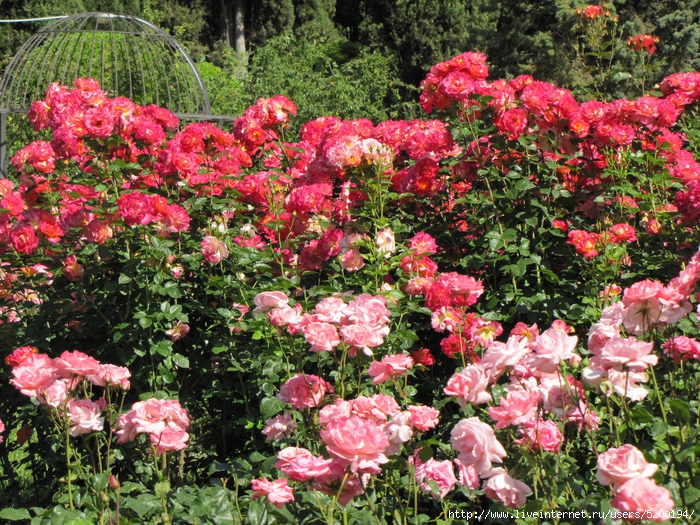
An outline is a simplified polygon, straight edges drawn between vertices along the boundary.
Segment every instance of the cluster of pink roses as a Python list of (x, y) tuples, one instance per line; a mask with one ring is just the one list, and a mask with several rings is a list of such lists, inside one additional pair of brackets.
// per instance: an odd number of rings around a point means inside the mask
[(71, 437), (101, 431), (104, 424), (104, 418), (101, 414), (106, 404), (104, 397), (94, 401), (87, 399), (79, 399), (75, 397), (80, 383), (85, 380), (95, 385), (108, 388), (128, 389), (130, 373), (127, 368), (108, 364), (102, 364), (93, 358), (79, 351), (63, 352), (60, 357), (51, 359), (48, 355), (37, 353), (37, 348), (26, 346), (14, 350), (12, 354), (6, 358), (6, 362), (12, 366), (12, 378), (10, 382), (25, 395), (34, 398), (36, 402), (57, 410), (69, 420)]
[(354, 356), (359, 349), (367, 355), (372, 355), (373, 349), (381, 345), (390, 331), (388, 324), (391, 315), (386, 306), (386, 300), (382, 295), (373, 296), (366, 294), (351, 297), (348, 303), (340, 297), (331, 297), (324, 299), (317, 304), (312, 313), (304, 313), (299, 303), (294, 307), (289, 306), (289, 298), (282, 292), (262, 292), (253, 299), (256, 306), (255, 313), (266, 313), (272, 325), (280, 329), (285, 328), (292, 336), (301, 333), (311, 345), (310, 351), (315, 352), (327, 351), (332, 352), (341, 342), (349, 348), (349, 355)]
[(611, 485), (615, 496), (611, 501), (611, 506), (624, 512), (658, 511), (644, 518), (650, 521), (662, 522), (666, 519), (663, 512), (675, 509), (675, 503), (667, 489), (658, 486), (654, 480), (650, 479), (658, 469), (658, 465), (648, 463), (641, 452), (634, 445), (626, 444), (618, 448), (611, 448), (600, 454), (597, 461), (597, 479), (603, 485)]
[(185, 449), (189, 436), (186, 430), (189, 426), (189, 416), (179, 402), (172, 400), (151, 398), (145, 401), (134, 403), (131, 410), (127, 413), (120, 415), (117, 421), (115, 433), (118, 437), (118, 444), (133, 441), (139, 433), (147, 433), (151, 442), (155, 448), (155, 452), (158, 456), (165, 452)]
[[(354, 496), (362, 494), (370, 476), (380, 473), (383, 465), (389, 461), (388, 456), (399, 454), (404, 444), (411, 440), (415, 432), (424, 432), (437, 427), (439, 411), (427, 406), (413, 405), (402, 411), (395, 399), (389, 395), (378, 394), (371, 397), (361, 396), (351, 401), (337, 399), (331, 404), (324, 404), (324, 394), (333, 392), (332, 387), (320, 377), (306, 374), (297, 374), (285, 382), (277, 398), (291, 404), (293, 409), (321, 408), (318, 412), (319, 435), (327, 451), (328, 457), (316, 456), (307, 449), (289, 446), (280, 451), (276, 467), (293, 481), (308, 483), (310, 488), (338, 496), (339, 503), (346, 505)], [(277, 441), (290, 436), (297, 426), (290, 412), (285, 412), (267, 421), (263, 432), (269, 441)], [(420, 483), (429, 474), (417, 469), (416, 474)], [(427, 467), (427, 473), (432, 472), (431, 462)]]
[(619, 244), (623, 242), (630, 243), (637, 241), (637, 237), (634, 227), (628, 224), (623, 223), (619, 223), (612, 226), (609, 232), (594, 233), (583, 230), (573, 230), (568, 233), (568, 243), (573, 245), (577, 252), (587, 258), (591, 258), (595, 257), (609, 244)]
[[(654, 344), (638, 340), (636, 336), (642, 336), (655, 330), (662, 332), (666, 326), (676, 323), (693, 311), (689, 299), (700, 277), (700, 252), (698, 252), (680, 274), (666, 285), (657, 281), (646, 280), (635, 283), (624, 290), (622, 300), (615, 302), (603, 310), (600, 320), (590, 327), (588, 341), (588, 349), (592, 355), (587, 366), (583, 371), (583, 377), (589, 385), (603, 387), (607, 384), (617, 394), (639, 402), (647, 396), (647, 390), (639, 384), (647, 382), (646, 369), (657, 364), (659, 358), (652, 353)], [(695, 358), (699, 355), (697, 342), (681, 335), (666, 342), (663, 347), (675, 360)]]

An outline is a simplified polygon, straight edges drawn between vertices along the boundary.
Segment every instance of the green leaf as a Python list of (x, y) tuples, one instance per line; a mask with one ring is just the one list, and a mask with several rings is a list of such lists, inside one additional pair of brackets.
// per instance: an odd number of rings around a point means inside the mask
[(260, 405), (261, 415), (267, 419), (268, 419), (279, 413), (284, 408), (284, 404), (279, 399), (272, 397), (267, 397), (262, 400)]
[(27, 510), (23, 509), (7, 508), (0, 510), (0, 518), (11, 521), (16, 521), (27, 520), (31, 519), (31, 516)]
[(173, 363), (180, 368), (189, 368), (190, 364), (189, 360), (187, 357), (177, 353), (175, 353), (170, 357), (172, 357)]
[(638, 423), (647, 423), (652, 421), (654, 416), (650, 413), (644, 408), (640, 405), (635, 405), (630, 412), (630, 417), (633, 422)]
[(155, 488), (154, 488), (156, 496), (162, 499), (166, 498), (170, 490), (170, 485), (169, 481), (165, 480), (159, 482), (155, 484)]
[(685, 422), (690, 422), (690, 405), (686, 401), (679, 399), (673, 399), (668, 402), (671, 411), (674, 416), (678, 419)]

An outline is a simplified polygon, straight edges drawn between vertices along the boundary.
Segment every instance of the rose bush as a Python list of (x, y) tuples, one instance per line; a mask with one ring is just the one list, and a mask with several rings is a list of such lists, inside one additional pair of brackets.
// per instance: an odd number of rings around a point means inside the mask
[(181, 125), (170, 111), (108, 96), (93, 79), (77, 79), (72, 88), (54, 84), (29, 113), (30, 122), (46, 137), (22, 148), (12, 159), (15, 176), (0, 181), (0, 334), (9, 371), (0, 404), (5, 427), (1, 518), (18, 519), (185, 523), (359, 522), (440, 523), (453, 511), (581, 510), (668, 511), (690, 523), (699, 512), (697, 283), (700, 278), (698, 179), (700, 73), (677, 73), (665, 79), (654, 92), (635, 100), (578, 100), (571, 91), (525, 76), (489, 81), (486, 57), (469, 51), (432, 67), (422, 86), (421, 104), (429, 120), (373, 122), (325, 117), (303, 124), (297, 141), (286, 136), (296, 106), (283, 95), (257, 101), (226, 131), (207, 123)]

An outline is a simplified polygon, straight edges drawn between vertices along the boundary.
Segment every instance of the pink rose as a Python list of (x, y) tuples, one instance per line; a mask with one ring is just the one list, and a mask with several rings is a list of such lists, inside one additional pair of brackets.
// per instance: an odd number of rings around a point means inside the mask
[(354, 249), (350, 249), (340, 254), (340, 263), (341, 267), (349, 272), (353, 272), (358, 270), (365, 266), (364, 260), (361, 254), (358, 250)]
[(489, 382), (496, 382), (499, 377), (503, 374), (508, 367), (512, 367), (519, 363), (523, 358), (531, 352), (528, 338), (515, 335), (511, 335), (508, 339), (505, 344), (497, 341), (491, 344), (486, 350), (479, 364), (488, 372)]
[(52, 360), (52, 363), (58, 374), (68, 378), (74, 375), (85, 377), (99, 372), (100, 363), (95, 359), (77, 350), (72, 352), (64, 351), (60, 357)]
[(256, 308), (252, 311), (255, 313), (267, 312), (275, 308), (282, 308), (288, 305), (289, 299), (283, 292), (261, 292), (255, 296), (254, 301)]
[(384, 433), (375, 422), (353, 415), (349, 418), (332, 421), (320, 432), (320, 437), (326, 445), (328, 453), (333, 457), (349, 466), (351, 472), (377, 474), (381, 472), (381, 465), (389, 461), (384, 452), (389, 446), (389, 441)]
[(515, 443), (525, 446), (535, 451), (540, 450), (558, 453), (564, 438), (556, 423), (550, 420), (532, 420), (527, 422), (519, 429), (519, 433), (524, 437), (515, 440)]
[(328, 297), (319, 302), (315, 307), (313, 311), (319, 321), (336, 324), (340, 324), (345, 316), (347, 309), (347, 304), (341, 299), (337, 297)]
[(473, 465), (479, 474), (482, 475), (492, 469), (492, 462), (499, 462), (507, 455), (505, 450), (495, 436), (493, 428), (479, 420), (478, 416), (459, 421), (451, 433), (451, 443), (454, 450), (458, 452), (460, 461), (465, 465)]
[(105, 417), (99, 417), (104, 406), (87, 399), (70, 401), (67, 406), (68, 410), (68, 417), (70, 421), (70, 427), (69, 434), (74, 437), (96, 431), (102, 431)]
[(337, 497), (337, 501), (344, 506), (348, 504), (352, 498), (364, 493), (364, 486), (358, 474), (348, 474), (345, 462), (333, 460), (327, 474), (317, 477), (311, 485), (311, 488), (325, 493), (332, 497)]
[(369, 366), (368, 373), (373, 379), (373, 384), (376, 385), (385, 382), (393, 377), (397, 377), (406, 373), (413, 365), (413, 359), (409, 356), (402, 354), (395, 355), (387, 355), (379, 362), (375, 361)]
[(599, 482), (603, 485), (613, 485), (617, 487), (634, 478), (640, 477), (650, 478), (658, 469), (658, 465), (648, 463), (641, 452), (637, 448), (630, 444), (626, 444), (618, 448), (609, 449), (598, 456), (597, 465), (597, 477)]
[(555, 328), (551, 328), (540, 334), (535, 343), (535, 349), (536, 353), (530, 364), (542, 374), (552, 374), (558, 371), (560, 362), (578, 358), (573, 352), (579, 339), (575, 336), (569, 336), (563, 331)]
[(411, 414), (411, 423), (413, 427), (420, 431), (426, 431), (436, 427), (439, 421), (439, 410), (426, 406), (409, 405), (408, 409)]
[(78, 263), (76, 255), (70, 255), (66, 257), (63, 263), (64, 274), (67, 279), (72, 282), (76, 282), (82, 279), (84, 272), (84, 267)]
[(511, 425), (518, 425), (523, 424), (535, 418), (538, 408), (538, 404), (542, 397), (539, 391), (529, 391), (520, 390), (509, 392), (506, 397), (501, 397), (499, 407), (489, 407), (489, 414), (496, 422), (495, 429), (501, 429)]
[(251, 485), (253, 492), (252, 500), (264, 497), (272, 504), (281, 509), (285, 503), (294, 501), (293, 489), (288, 486), (288, 482), (286, 478), (282, 478), (271, 482), (264, 478), (251, 480)]
[(224, 259), (228, 257), (229, 253), (227, 246), (221, 241), (215, 237), (211, 236), (206, 236), (201, 243), (202, 254), (205, 260), (211, 264), (218, 264)]
[(488, 403), (491, 399), (491, 394), (485, 390), (489, 387), (489, 378), (488, 374), (480, 364), (469, 365), (460, 372), (453, 375), (448, 381), (447, 385), (443, 390), (445, 394), (451, 397), (456, 397), (461, 407), (464, 409), (467, 403), (476, 404)]
[(333, 404), (324, 406), (319, 412), (319, 425), (324, 428), (329, 422), (335, 419), (349, 417), (352, 413), (353, 407), (353, 403), (344, 400), (338, 397)]
[(524, 483), (511, 477), (503, 468), (495, 468), (487, 474), (488, 479), (484, 484), (483, 489), (487, 497), (493, 500), (501, 502), (507, 508), (518, 508), (525, 504), (527, 496), (532, 495), (532, 490)]
[[(457, 482), (451, 460), (446, 460), (439, 462), (432, 458), (426, 462), (415, 467), (415, 473), (417, 481), (421, 484), (421, 491), (429, 493), (435, 498), (443, 499), (447, 494), (453, 490)], [(439, 492), (436, 493), (429, 483), (432, 481), (437, 485)]]
[(65, 403), (68, 399), (69, 381), (64, 378), (57, 378), (50, 382), (45, 384), (37, 388), (36, 393), (37, 400), (41, 403), (53, 408), (57, 408)]
[(293, 481), (306, 482), (321, 476), (328, 474), (332, 460), (315, 456), (307, 449), (295, 447), (288, 447), (278, 452), (278, 460), (275, 465), (282, 473), (290, 477)]
[(45, 354), (37, 354), (31, 353), (17, 366), (12, 369), (13, 378), (9, 381), (25, 395), (31, 397), (38, 397), (37, 390), (49, 386), (58, 376), (51, 359)]
[(458, 458), (454, 458), (454, 462), (458, 475), (458, 483), (462, 486), (468, 488), (468, 490), (472, 492), (478, 489), (480, 484), (480, 477), (473, 465), (465, 466)]
[[(0, 434), (5, 431), (5, 426), (2, 420), (0, 420)], [(0, 436), (0, 445), (3, 441), (3, 436)]]
[(614, 336), (602, 348), (598, 357), (601, 367), (605, 369), (613, 368), (622, 369), (623, 366), (633, 372), (640, 372), (645, 370), (650, 365), (654, 366), (658, 361), (658, 357), (651, 354), (654, 344), (638, 340), (634, 337), (622, 338), (618, 336)]
[(279, 308), (273, 308), (266, 313), (271, 324), (277, 328), (290, 327), (298, 327), (303, 320), (302, 312), (302, 308), (300, 304), (298, 304), (293, 308), (287, 305)]
[(643, 477), (636, 477), (627, 481), (618, 488), (616, 495), (610, 502), (612, 507), (624, 512), (632, 512), (657, 511), (655, 512), (649, 512), (650, 516), (645, 516), (644, 520), (659, 522), (667, 521), (668, 517), (663, 511), (669, 511), (675, 509), (675, 503), (667, 489), (663, 487), (659, 487), (654, 480)]
[(360, 349), (367, 355), (372, 355), (371, 349), (379, 346), (384, 343), (384, 337), (381, 332), (377, 330), (375, 326), (364, 324), (349, 324), (341, 327), (341, 334), (346, 345)]
[(337, 330), (335, 326), (329, 323), (323, 322), (309, 322), (302, 326), (301, 330), (309, 344), (313, 345), (308, 349), (312, 352), (319, 352), (323, 351), (332, 352), (340, 343), (340, 338)]
[(108, 385), (116, 386), (124, 390), (130, 389), (130, 384), (129, 379), (131, 375), (128, 368), (109, 364), (101, 364), (96, 374), (88, 376), (88, 380), (95, 384), (95, 385), (104, 387)]
[(297, 428), (297, 424), (293, 420), (290, 411), (284, 411), (284, 413), (276, 416), (266, 421), (266, 425), (262, 432), (266, 436), (266, 442), (275, 441), (288, 437)]
[(371, 397), (361, 396), (352, 401), (352, 413), (360, 416), (365, 419), (370, 419), (378, 423), (384, 423), (390, 416), (394, 416), (400, 412), (400, 408), (394, 398), (388, 395), (383, 394), (379, 394)]
[(184, 337), (190, 331), (190, 327), (186, 324), (179, 321), (169, 330), (166, 330), (165, 333), (170, 337), (171, 341), (175, 342)]
[(402, 444), (410, 440), (413, 435), (413, 429), (411, 425), (412, 414), (408, 411), (404, 411), (394, 415), (391, 420), (383, 424), (382, 428), (390, 444), (388, 448), (385, 450), (385, 454), (389, 456), (400, 453)]
[(168, 451), (174, 451), (184, 449), (189, 438), (189, 434), (184, 429), (177, 425), (173, 424), (169, 424), (160, 432), (155, 432), (150, 434), (149, 438), (152, 444), (156, 446), (155, 454), (160, 455)]
[(284, 402), (290, 403), (294, 409), (301, 410), (318, 406), (326, 392), (333, 392), (332, 386), (318, 376), (299, 373), (288, 379), (282, 386), (279, 393), (276, 397)]
[(382, 255), (386, 258), (390, 257), (394, 253), (396, 252), (395, 238), (394, 233), (391, 228), (386, 228), (379, 231), (376, 236), (377, 254)]

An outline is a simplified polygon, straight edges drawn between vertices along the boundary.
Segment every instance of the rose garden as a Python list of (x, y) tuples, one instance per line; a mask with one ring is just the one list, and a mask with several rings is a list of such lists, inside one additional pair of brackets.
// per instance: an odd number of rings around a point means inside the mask
[[(169, 110), (111, 96), (93, 79), (79, 78), (70, 87), (52, 83), (44, 99), (33, 102), (28, 118), (38, 137), (13, 155), (11, 175), (0, 181), (0, 337), (6, 358), (0, 410), (3, 520), (31, 523), (396, 524), (452, 523), (460, 512), (493, 523), (700, 523), (699, 332), (700, 230), (700, 72), (675, 72), (633, 99), (577, 98), (569, 90), (526, 76), (491, 79), (486, 55), (466, 52), (432, 67), (421, 86), (421, 120), (376, 122), (323, 117), (289, 128), (298, 108), (284, 95), (258, 100), (226, 131), (208, 123), (181, 124)], [(639, 34), (627, 42), (636, 53), (653, 55), (654, 37)], [(587, 10), (591, 23), (605, 14)], [(552, 511), (580, 512), (576, 519)]]

